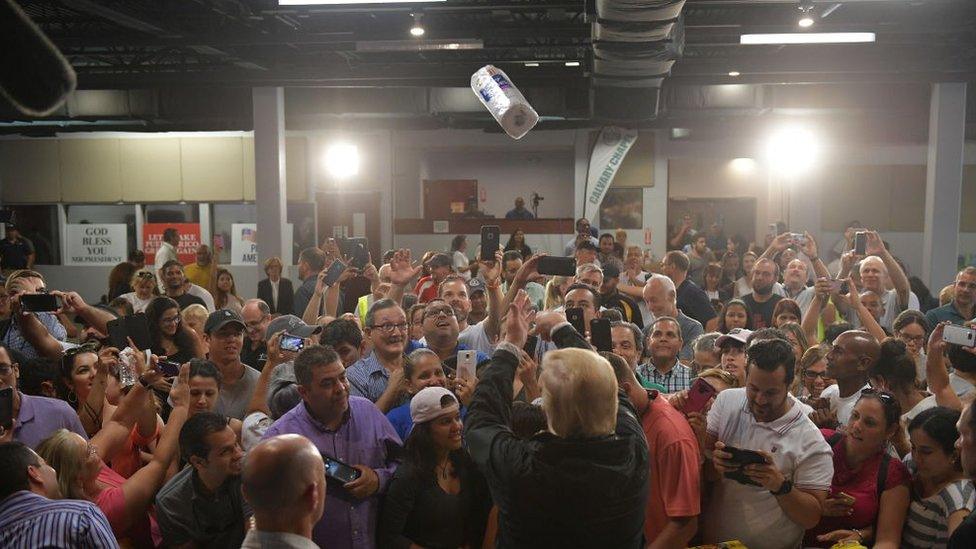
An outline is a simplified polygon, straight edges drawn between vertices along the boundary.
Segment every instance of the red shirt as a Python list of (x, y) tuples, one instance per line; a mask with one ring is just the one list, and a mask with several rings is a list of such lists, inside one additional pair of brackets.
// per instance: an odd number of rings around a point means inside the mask
[(438, 285), (433, 281), (432, 277), (428, 275), (419, 279), (415, 287), (414, 292), (418, 297), (418, 303), (426, 303), (436, 298), (438, 293)]
[(649, 406), (642, 416), (642, 425), (650, 452), (650, 494), (645, 512), (644, 532), (647, 543), (652, 543), (665, 526), (670, 517), (687, 517), (700, 515), (700, 456), (698, 443), (694, 433), (683, 414), (674, 408), (656, 391), (648, 391), (652, 398)]
[[(840, 529), (862, 529), (874, 524), (878, 515), (880, 503), (877, 490), (878, 472), (882, 459), (883, 451), (879, 450), (876, 454), (861, 464), (858, 470), (852, 471), (846, 463), (846, 451), (843, 437), (832, 446), (834, 471), (831, 487), (828, 497), (836, 496), (839, 492), (843, 492), (855, 498), (852, 515), (844, 517), (823, 517), (816, 527), (806, 532), (803, 547), (830, 547), (834, 542), (817, 542), (816, 536)], [(900, 459), (893, 456), (889, 458), (887, 475), (883, 491), (911, 482), (910, 473)], [(829, 429), (820, 429), (826, 440), (836, 432)]]

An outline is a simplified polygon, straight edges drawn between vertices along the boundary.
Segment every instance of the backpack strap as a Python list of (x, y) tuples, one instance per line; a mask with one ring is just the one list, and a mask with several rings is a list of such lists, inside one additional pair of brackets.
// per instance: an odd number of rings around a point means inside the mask
[(884, 451), (880, 463), (877, 478), (877, 495), (879, 503), (885, 486), (891, 457), (887, 451)]
[(843, 439), (844, 435), (841, 431), (835, 431), (831, 436), (826, 439), (828, 445), (832, 448), (840, 441)]

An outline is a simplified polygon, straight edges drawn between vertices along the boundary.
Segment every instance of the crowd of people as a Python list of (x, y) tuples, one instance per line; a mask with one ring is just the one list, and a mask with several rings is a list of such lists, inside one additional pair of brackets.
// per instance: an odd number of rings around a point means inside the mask
[[(178, 232), (169, 229), (152, 265), (139, 250), (111, 271), (102, 303), (88, 303), (70, 288), (47, 288), (43, 274), (24, 264), (5, 270), (0, 297), (0, 547), (321, 547), (326, 548), (625, 547), (976, 547), (976, 408), (976, 349), (957, 339), (976, 316), (976, 267), (967, 267), (935, 298), (907, 271), (878, 233), (854, 223), (826, 254), (811, 234), (780, 230), (759, 244), (724, 235), (718, 223), (698, 232), (688, 215), (668, 236), (668, 252), (661, 258), (626, 241), (626, 232), (598, 233), (582, 218), (566, 248), (551, 252), (575, 259), (575, 274), (548, 274), (520, 229), (499, 249), (470, 254), (463, 234), (438, 251), (393, 250), (363, 263), (344, 255), (333, 239), (299, 253), (297, 282), (284, 278), (282, 261), (270, 258), (253, 298), (239, 295), (232, 273), (216, 264), (217, 251), (202, 245), (188, 266), (177, 258)], [(37, 308), (36, 294), (55, 296), (55, 308)], [(528, 219), (522, 200), (510, 217)]]

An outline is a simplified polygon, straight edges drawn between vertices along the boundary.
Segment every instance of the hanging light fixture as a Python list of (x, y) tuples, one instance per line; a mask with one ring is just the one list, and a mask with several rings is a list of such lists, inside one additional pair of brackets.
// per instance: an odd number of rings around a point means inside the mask
[(416, 12), (413, 16), (413, 25), (410, 30), (410, 34), (415, 37), (420, 37), (425, 34), (425, 30), (422, 24), (422, 14)]

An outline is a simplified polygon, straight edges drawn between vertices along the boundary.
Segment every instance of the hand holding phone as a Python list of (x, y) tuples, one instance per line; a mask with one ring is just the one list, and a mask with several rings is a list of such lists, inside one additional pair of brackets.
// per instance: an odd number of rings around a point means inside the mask
[(499, 250), (500, 234), (500, 227), (496, 225), (486, 225), (481, 227), (481, 243), (479, 260), (487, 262), (491, 262), (495, 261), (495, 253)]
[(596, 318), (591, 320), (590, 325), (591, 344), (595, 347), (597, 351), (601, 351), (612, 352), (613, 350), (610, 321), (606, 319)]
[(359, 478), (362, 473), (357, 469), (334, 458), (324, 455), (322, 458), (325, 465), (325, 473), (327, 477), (330, 477), (344, 484), (351, 482)]
[(863, 256), (866, 254), (867, 238), (867, 233), (864, 231), (859, 231), (855, 233), (854, 238), (853, 250), (855, 255), (859, 256)]
[(302, 337), (286, 333), (282, 333), (279, 342), (279, 348), (284, 351), (288, 351), (296, 353), (301, 352), (304, 347), (305, 341)]
[(576, 272), (576, 257), (543, 256), (538, 259), (537, 270), (538, 273), (544, 275), (575, 276)]
[(457, 356), (457, 377), (461, 379), (470, 380), (476, 379), (477, 351), (471, 350), (459, 350)]
[(943, 330), (943, 340), (947, 343), (958, 345), (965, 347), (972, 347), (976, 346), (976, 332), (973, 328), (951, 324), (947, 324)]
[(574, 307), (565, 309), (566, 318), (581, 336), (585, 336), (587, 332), (582, 308)]
[(716, 389), (703, 378), (697, 378), (692, 384), (687, 393), (686, 401), (682, 410), (686, 415), (692, 413), (701, 413), (708, 404), (709, 401), (717, 395)]
[(20, 294), (20, 304), (22, 312), (57, 312), (61, 307), (61, 299), (55, 295), (47, 293)]

